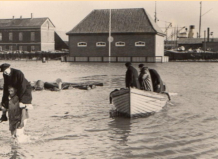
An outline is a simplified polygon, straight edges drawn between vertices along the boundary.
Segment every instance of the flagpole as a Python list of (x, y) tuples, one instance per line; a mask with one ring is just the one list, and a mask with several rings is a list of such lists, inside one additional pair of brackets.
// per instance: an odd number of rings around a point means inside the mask
[(109, 39), (108, 37), (109, 43), (109, 64), (111, 61), (111, 10), (110, 8), (109, 19)]

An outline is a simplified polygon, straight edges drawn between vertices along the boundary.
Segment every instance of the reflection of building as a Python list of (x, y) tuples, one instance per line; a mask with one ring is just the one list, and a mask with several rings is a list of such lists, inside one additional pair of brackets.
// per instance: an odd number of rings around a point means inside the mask
[(21, 18), (15, 19), (14, 17), (11, 19), (0, 19), (0, 51), (5, 50), (14, 51), (18, 50), (23, 51), (53, 51), (54, 49), (54, 31), (55, 27), (49, 18), (33, 18), (32, 14), (31, 13), (31, 18), (25, 18), (19, 17)]
[[(111, 9), (111, 34), (112, 38), (111, 47), (111, 57), (118, 57), (118, 60), (130, 60), (130, 57), (141, 57), (145, 59), (144, 57), (164, 56), (164, 34), (147, 12), (142, 8), (135, 9)], [(110, 10), (108, 9), (103, 9), (99, 10), (94, 10), (87, 16), (77, 25), (73, 29), (66, 34), (69, 35), (69, 41), (70, 57), (78, 57), (86, 61), (87, 57), (96, 57), (96, 61), (104, 59), (104, 57), (108, 57), (109, 44), (108, 39), (109, 34)], [(132, 58), (133, 63), (134, 62), (135, 58)]]

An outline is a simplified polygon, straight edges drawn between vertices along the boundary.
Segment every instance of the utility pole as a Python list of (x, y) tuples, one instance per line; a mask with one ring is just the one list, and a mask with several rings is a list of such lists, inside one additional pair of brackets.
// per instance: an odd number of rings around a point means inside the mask
[(201, 15), (202, 6), (202, 2), (200, 2), (200, 14), (199, 27), (199, 39), (201, 36), (201, 21), (202, 13)]

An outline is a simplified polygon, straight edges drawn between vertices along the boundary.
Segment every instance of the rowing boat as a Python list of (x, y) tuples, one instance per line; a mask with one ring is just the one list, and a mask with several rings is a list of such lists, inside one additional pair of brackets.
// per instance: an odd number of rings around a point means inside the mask
[(131, 89), (124, 89), (116, 90), (110, 93), (110, 102), (116, 107), (116, 111), (119, 113), (129, 117), (137, 117), (146, 116), (150, 114), (152, 114), (159, 111), (166, 105), (168, 100), (169, 100), (167, 95), (165, 94), (148, 91), (141, 90), (133, 88), (129, 88)]

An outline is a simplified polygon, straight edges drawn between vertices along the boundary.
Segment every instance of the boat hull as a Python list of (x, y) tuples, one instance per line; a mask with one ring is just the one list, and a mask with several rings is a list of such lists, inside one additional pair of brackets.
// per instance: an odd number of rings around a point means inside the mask
[(116, 111), (119, 112), (119, 113), (129, 117), (133, 117), (148, 116), (146, 115), (152, 114), (161, 110), (166, 104), (168, 100), (167, 96), (164, 94), (153, 92), (140, 90), (138, 89), (131, 88), (129, 89), (122, 89), (117, 91), (111, 92), (110, 96), (113, 104), (116, 108)]

